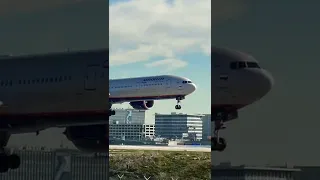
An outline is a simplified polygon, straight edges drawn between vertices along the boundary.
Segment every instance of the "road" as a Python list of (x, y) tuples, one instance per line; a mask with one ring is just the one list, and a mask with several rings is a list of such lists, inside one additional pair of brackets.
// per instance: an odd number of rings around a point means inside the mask
[(175, 146), (142, 146), (124, 145), (110, 145), (109, 148), (111, 150), (151, 150), (168, 151), (188, 151), (205, 152), (211, 152), (211, 149), (209, 148), (197, 146), (195, 147)]

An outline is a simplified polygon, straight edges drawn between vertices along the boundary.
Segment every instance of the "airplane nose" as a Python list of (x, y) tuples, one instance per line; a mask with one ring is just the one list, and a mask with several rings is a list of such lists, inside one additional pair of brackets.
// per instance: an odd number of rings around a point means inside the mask
[(263, 75), (265, 80), (264, 79), (265, 83), (265, 87), (268, 92), (270, 91), (274, 84), (274, 79), (271, 74), (271, 73), (267, 71), (263, 71)]
[(197, 89), (196, 85), (192, 83), (192, 85), (191, 83), (189, 89), (190, 87), (190, 93), (192, 93)]
[(274, 79), (270, 72), (266, 71), (264, 73), (266, 81), (266, 85), (269, 92), (271, 90), (274, 84)]
[(270, 72), (266, 71), (267, 70), (262, 70), (260, 76), (260, 90), (261, 96), (263, 96), (267, 94), (272, 88), (274, 84), (274, 79)]

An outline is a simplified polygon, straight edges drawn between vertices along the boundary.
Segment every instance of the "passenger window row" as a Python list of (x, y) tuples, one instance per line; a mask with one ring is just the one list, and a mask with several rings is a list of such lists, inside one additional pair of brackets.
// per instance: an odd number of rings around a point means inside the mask
[(11, 80), (0, 80), (0, 86), (4, 87), (9, 86), (18, 85), (35, 84), (41, 84), (54, 83), (66, 81), (70, 81), (71, 80), (71, 76), (61, 76), (59, 77), (49, 77), (45, 78), (27, 79), (19, 80), (15, 81)]
[(113, 86), (115, 87), (111, 87), (111, 89), (118, 88), (124, 88), (133, 87), (131, 86)]
[[(146, 84), (140, 85), (145, 87), (150, 86), (155, 86), (164, 85), (162, 83), (159, 83), (155, 84)], [(109, 87), (112, 89), (123, 88), (127, 88), (132, 87), (134, 86), (115, 86), (113, 87)]]
[(259, 67), (258, 63), (254, 62), (238, 61), (236, 62), (231, 62), (230, 64), (230, 68), (235, 70), (236, 69), (252, 68), (256, 68), (260, 69), (260, 65)]
[(153, 81), (160, 80), (164, 80), (164, 78), (153, 78), (151, 79), (145, 79), (142, 81)]
[(146, 84), (142, 85), (146, 87), (147, 86), (155, 86), (162, 85), (162, 83), (158, 83), (156, 84)]

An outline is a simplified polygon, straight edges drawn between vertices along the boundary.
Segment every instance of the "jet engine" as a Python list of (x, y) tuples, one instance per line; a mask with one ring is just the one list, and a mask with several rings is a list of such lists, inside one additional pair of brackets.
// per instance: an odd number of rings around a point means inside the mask
[(154, 101), (152, 100), (150, 101), (142, 101), (130, 102), (130, 104), (134, 109), (141, 110), (147, 110), (153, 107), (154, 103)]
[(109, 129), (108, 125), (92, 125), (88, 126), (79, 126), (67, 127), (64, 133), (66, 136), (79, 150), (92, 153), (95, 152), (105, 153), (109, 151)]

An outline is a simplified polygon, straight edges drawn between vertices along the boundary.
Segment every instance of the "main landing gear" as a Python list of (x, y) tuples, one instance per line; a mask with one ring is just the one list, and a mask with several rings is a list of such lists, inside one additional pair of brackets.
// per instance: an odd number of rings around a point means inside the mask
[(180, 106), (181, 100), (185, 99), (185, 97), (183, 96), (178, 96), (177, 98), (176, 96), (177, 104), (175, 107), (176, 110), (177, 108), (177, 110), (181, 109), (181, 104)]
[(109, 111), (109, 116), (111, 116), (115, 115), (115, 111), (111, 109)]
[(234, 119), (238, 117), (238, 113), (237, 111), (233, 111), (229, 112), (229, 111), (220, 110), (213, 113), (212, 114), (212, 118), (211, 120), (214, 125), (213, 132), (213, 136), (211, 139), (212, 144), (211, 146), (211, 150), (213, 151), (217, 151), (221, 152), (224, 151), (227, 146), (227, 144), (226, 140), (219, 135), (220, 130), (225, 129), (226, 129), (226, 126), (223, 124), (227, 121)]
[(221, 120), (218, 120), (214, 121), (214, 128), (213, 137), (211, 139), (212, 144), (211, 145), (211, 150), (213, 151), (217, 151), (221, 152), (224, 151), (227, 145), (226, 140), (224, 138), (220, 137), (219, 132), (221, 130), (227, 128), (224, 126), (224, 122)]
[(109, 108), (109, 116), (111, 116), (115, 115), (115, 110), (112, 110), (112, 105), (110, 103)]
[(18, 155), (14, 154), (9, 155), (5, 152), (4, 147), (6, 146), (10, 136), (7, 132), (0, 132), (0, 173), (3, 173), (8, 172), (9, 169), (15, 169), (19, 168), (20, 164), (20, 158)]
[(20, 164), (20, 157), (17, 155), (16, 154), (8, 155), (5, 153), (0, 153), (0, 173), (3, 173), (8, 172), (9, 169), (15, 169), (19, 168)]

